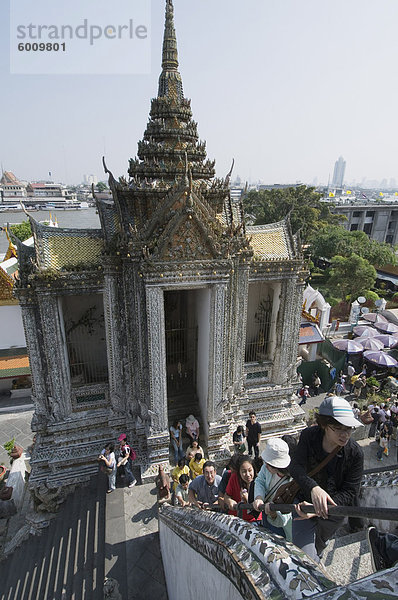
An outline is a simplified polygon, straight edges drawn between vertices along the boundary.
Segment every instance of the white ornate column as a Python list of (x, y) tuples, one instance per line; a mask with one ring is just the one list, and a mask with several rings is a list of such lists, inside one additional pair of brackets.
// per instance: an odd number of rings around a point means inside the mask
[(225, 322), (226, 284), (214, 284), (211, 290), (210, 313), (210, 337), (209, 360), (209, 386), (207, 416), (208, 422), (212, 422), (218, 417), (216, 407), (223, 401), (224, 383), (224, 358)]
[(164, 295), (162, 287), (148, 286), (146, 289), (146, 297), (148, 332), (149, 372), (150, 389), (149, 392), (150, 397), (149, 401), (151, 413), (152, 430), (160, 432), (168, 429), (167, 412), (167, 388), (166, 365), (165, 329), (164, 312)]
[(104, 266), (104, 316), (107, 347), (110, 399), (113, 410), (117, 413), (122, 413), (126, 410), (125, 392), (123, 384), (124, 379), (123, 368), (123, 359), (122, 346), (120, 338), (121, 326), (121, 321), (120, 306), (117, 287), (117, 281), (118, 271), (116, 265), (108, 264)]
[(50, 415), (45, 377), (46, 368), (43, 363), (41, 350), (42, 340), (39, 338), (41, 329), (40, 320), (37, 309), (37, 305), (20, 297), (20, 303), (24, 329), (27, 345), (31, 370), (32, 386), (32, 398), (35, 408), (32, 424), (36, 430), (40, 430), (40, 426), (45, 424), (48, 420)]
[(302, 296), (304, 285), (298, 284), (296, 278), (282, 281), (279, 316), (276, 328), (278, 338), (273, 368), (273, 383), (281, 385), (289, 385), (292, 375), (295, 370), (296, 360), (298, 352), (299, 328), (302, 304)]
[(57, 297), (49, 294), (47, 295), (42, 295), (39, 300), (44, 345), (49, 374), (48, 375), (51, 387), (51, 397), (49, 400), (51, 407), (51, 414), (54, 419), (58, 421), (67, 418), (72, 412), (72, 407), (70, 389), (70, 381), (69, 366), (60, 324), (60, 317), (58, 308)]

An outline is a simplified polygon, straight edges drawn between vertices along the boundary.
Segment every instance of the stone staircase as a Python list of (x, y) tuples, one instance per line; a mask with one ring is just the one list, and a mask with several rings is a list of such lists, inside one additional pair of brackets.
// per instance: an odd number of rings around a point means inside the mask
[(105, 500), (107, 485), (106, 477), (100, 474), (91, 480), (87, 486), (82, 486), (69, 496), (57, 515), (40, 536), (31, 536), (10, 556), (0, 563), (0, 600), (103, 600), (103, 592), (105, 551)]
[(360, 531), (355, 533), (346, 533), (346, 529), (342, 528), (337, 533), (336, 537), (331, 539), (325, 551), (321, 562), (329, 577), (339, 585), (345, 586), (369, 575), (374, 572), (371, 565), (369, 549), (366, 538), (366, 529)]

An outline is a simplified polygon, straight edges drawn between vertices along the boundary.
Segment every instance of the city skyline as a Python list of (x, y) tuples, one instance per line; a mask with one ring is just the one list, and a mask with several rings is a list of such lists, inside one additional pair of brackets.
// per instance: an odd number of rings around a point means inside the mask
[[(244, 180), (286, 184), (298, 182), (326, 184), (332, 178), (335, 159), (342, 154), (347, 163), (345, 181), (360, 184), (364, 178), (376, 182), (398, 179), (393, 143), (397, 132), (394, 97), (398, 87), (394, 62), (397, 46), (394, 29), (398, 7), (387, 0), (381, 0), (376, 7), (370, 0), (353, 0), (349, 5), (341, 0), (320, 2), (308, 0), (298, 6), (293, 0), (287, 0), (281, 5), (262, 0), (254, 0), (249, 8), (236, 0), (198, 3), (174, 0), (180, 67), (185, 95), (191, 98), (194, 118), (199, 123), (199, 136), (207, 142), (208, 157), (216, 160), (217, 175), (224, 176), (235, 158), (234, 176)], [(164, 19), (164, 0), (153, 0), (150, 32), (152, 53), (150, 74), (144, 75), (10, 75), (9, 70), (9, 5), (2, 3), (0, 10), (0, 68), (2, 83), (0, 106), (3, 116), (0, 157), (3, 168), (26, 180), (46, 179), (50, 171), (55, 180), (70, 184), (81, 181), (84, 173), (95, 173), (102, 180), (101, 159), (103, 154), (115, 176), (126, 175), (129, 158), (135, 156), (148, 119), (151, 98), (156, 95), (160, 66), (162, 31)], [(344, 29), (343, 38), (336, 33)]]

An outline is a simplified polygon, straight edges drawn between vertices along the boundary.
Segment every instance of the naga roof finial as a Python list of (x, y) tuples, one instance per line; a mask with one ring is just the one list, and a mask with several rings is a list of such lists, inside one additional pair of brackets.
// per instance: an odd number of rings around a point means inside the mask
[(176, 100), (183, 100), (183, 90), (181, 76), (178, 70), (179, 63), (178, 58), (177, 42), (174, 21), (174, 8), (172, 0), (166, 0), (165, 23), (162, 58), (162, 72), (159, 79), (159, 86), (158, 97), (166, 96), (174, 98)]

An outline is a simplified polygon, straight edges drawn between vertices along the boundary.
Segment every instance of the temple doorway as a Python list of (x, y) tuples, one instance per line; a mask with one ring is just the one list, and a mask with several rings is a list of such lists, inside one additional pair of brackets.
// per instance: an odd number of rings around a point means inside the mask
[(209, 329), (210, 291), (206, 288), (194, 288), (196, 289), (169, 290), (164, 292), (167, 393), (168, 415), (169, 426), (176, 419), (180, 419), (184, 426), (186, 417), (190, 414), (194, 414), (199, 420), (203, 433), (203, 426), (207, 418), (208, 373), (209, 349)]

